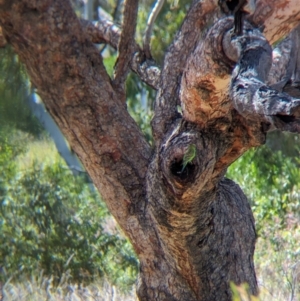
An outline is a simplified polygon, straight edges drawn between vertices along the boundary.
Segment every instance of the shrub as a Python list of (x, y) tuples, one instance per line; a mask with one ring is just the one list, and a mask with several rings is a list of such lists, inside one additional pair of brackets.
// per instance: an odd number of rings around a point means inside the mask
[(298, 215), (300, 206), (299, 202), (300, 194), (300, 162), (298, 157), (286, 156), (282, 150), (273, 151), (267, 144), (259, 148), (249, 151), (233, 164), (229, 168), (227, 175), (238, 183), (244, 191), (250, 202), (256, 221), (256, 227), (259, 235), (262, 235), (265, 228), (271, 223), (273, 227), (277, 228), (286, 226), (286, 216), (289, 214)]
[(8, 143), (1, 145), (0, 154), (1, 175), (0, 192), (0, 263), (2, 270), (0, 277), (0, 281), (4, 281), (11, 274), (17, 275), (30, 274), (34, 271), (43, 269), (45, 276), (53, 276), (57, 284), (66, 273), (71, 282), (88, 283), (99, 276), (104, 276), (113, 283), (125, 288), (136, 280), (137, 262), (130, 245), (119, 231), (113, 234), (105, 229), (105, 222), (109, 220), (108, 211), (97, 193), (83, 177), (74, 177), (58, 156), (53, 162), (42, 163), (37, 161), (29, 168), (22, 170), (18, 169), (16, 157)]

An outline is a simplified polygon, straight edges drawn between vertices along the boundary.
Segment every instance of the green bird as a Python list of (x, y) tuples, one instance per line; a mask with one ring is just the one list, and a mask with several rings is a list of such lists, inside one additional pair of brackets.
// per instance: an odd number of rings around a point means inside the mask
[(182, 173), (187, 165), (188, 164), (195, 158), (196, 154), (196, 145), (194, 144), (190, 144), (192, 145), (189, 145), (187, 150), (183, 157), (182, 168), (181, 173)]

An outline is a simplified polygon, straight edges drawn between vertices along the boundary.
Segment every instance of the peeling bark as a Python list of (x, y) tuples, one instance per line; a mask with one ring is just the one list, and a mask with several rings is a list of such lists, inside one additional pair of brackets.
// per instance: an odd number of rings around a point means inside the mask
[(249, 29), (246, 34), (241, 38), (237, 38), (240, 47), (241, 57), (237, 66), (233, 72), (231, 90), (234, 106), (240, 114), (248, 119), (252, 119), (259, 122), (269, 129), (278, 129), (298, 132), (300, 123), (300, 99), (296, 99), (285, 93), (281, 93), (265, 84), (271, 67), (272, 59), (272, 50), (270, 46), (258, 30)]
[[(300, 10), (293, 0), (258, 0), (253, 14), (249, 16), (242, 36), (232, 34), (233, 18), (222, 16), (217, 0), (194, 1), (178, 33), (166, 54), (163, 68), (161, 72), (144, 54), (133, 40), (134, 26), (129, 26), (129, 36), (126, 40), (126, 25), (121, 32), (113, 24), (103, 20), (94, 26), (87, 22), (78, 20), (67, 0), (1, 0), (0, 5), (0, 22), (5, 40), (12, 45), (25, 65), (32, 81), (50, 113), (61, 129), (102, 195), (110, 210), (132, 243), (140, 262), (140, 273), (137, 292), (140, 300), (195, 300), (210, 301), (231, 300), (230, 281), (240, 284), (247, 281), (252, 294), (257, 294), (258, 290), (253, 263), (255, 240), (254, 220), (246, 197), (238, 186), (224, 177), (227, 167), (251, 147), (263, 144), (267, 133), (271, 128), (300, 132), (300, 101), (294, 97), (298, 90), (300, 66), (299, 26), (272, 51), (270, 44), (288, 34), (299, 21)], [(154, 118), (152, 122), (155, 145), (153, 150), (147, 143), (138, 127), (125, 109), (123, 85), (129, 65), (142, 79), (157, 90)], [(108, 43), (121, 49), (117, 80), (113, 83), (104, 68), (101, 57), (92, 43)], [(192, 144), (196, 155), (183, 167), (183, 158)], [(129, 10), (136, 11), (136, 1), (129, 1)], [(182, 115), (176, 110), (179, 104), (182, 108)], [(277, 74), (275, 81), (272, 74)]]
[(255, 26), (263, 29), (263, 33), (267, 40), (272, 44), (288, 34), (294, 28), (299, 24), (300, 18), (299, 7), (298, 9), (299, 3), (297, 0), (277, 0), (275, 4), (273, 0), (256, 0), (256, 9), (253, 15), (249, 19)]

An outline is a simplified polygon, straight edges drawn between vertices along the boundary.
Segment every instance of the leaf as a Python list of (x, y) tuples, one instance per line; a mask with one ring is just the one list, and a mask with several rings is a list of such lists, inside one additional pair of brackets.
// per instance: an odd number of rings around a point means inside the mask
[(188, 164), (195, 158), (196, 154), (196, 145), (194, 144), (190, 144), (186, 152), (183, 157), (183, 160), (181, 173), (182, 173), (187, 165)]

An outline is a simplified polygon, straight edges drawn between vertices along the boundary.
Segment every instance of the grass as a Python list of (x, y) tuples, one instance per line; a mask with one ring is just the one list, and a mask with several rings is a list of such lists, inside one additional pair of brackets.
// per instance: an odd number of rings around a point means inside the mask
[(62, 159), (58, 153), (55, 146), (54, 142), (50, 139), (46, 137), (41, 138), (43, 139), (37, 140), (33, 140), (28, 144), (26, 146), (26, 151), (19, 155), (17, 159), (18, 168), (21, 170), (31, 169), (35, 164), (40, 165), (47, 165), (53, 162), (62, 162), (62, 165), (67, 166)]
[(1, 300), (6, 301), (41, 301), (45, 300), (50, 301), (113, 301), (132, 301), (137, 300), (133, 290), (125, 294), (122, 293), (115, 287), (104, 281), (100, 281), (89, 285), (80, 287), (77, 285), (73, 285), (64, 280), (56, 287), (53, 286), (52, 279), (44, 278), (41, 274), (37, 277), (33, 277), (20, 283), (13, 283), (9, 281), (2, 287), (2, 293), (0, 293)]
[[(283, 229), (270, 232), (268, 237), (258, 239), (256, 247), (255, 262), (260, 293), (259, 297), (250, 297), (245, 286), (235, 287), (234, 301), (295, 301), (300, 300), (300, 251), (299, 253), (300, 230), (300, 226), (293, 226), (293, 229)], [(101, 280), (87, 286), (81, 287), (77, 285), (70, 284), (65, 276), (58, 286), (54, 287), (51, 279), (44, 278), (42, 274), (30, 277), (32, 279), (25, 279), (21, 282), (15, 283), (10, 279), (2, 288), (2, 301), (40, 301), (44, 300), (67, 301), (118, 301), (116, 300), (129, 301), (137, 300), (134, 286), (128, 294), (123, 293), (117, 288), (109, 284), (107, 281)]]
[(266, 300), (283, 301), (281, 300), (295, 301), (300, 300), (300, 232), (299, 219), (294, 218), (293, 223), (289, 222), (287, 228), (281, 229), (276, 229), (267, 227), (264, 234), (265, 238), (259, 238), (257, 244), (255, 257), (256, 269), (258, 277), (258, 282), (263, 294), (267, 295), (269, 297), (260, 300)]

